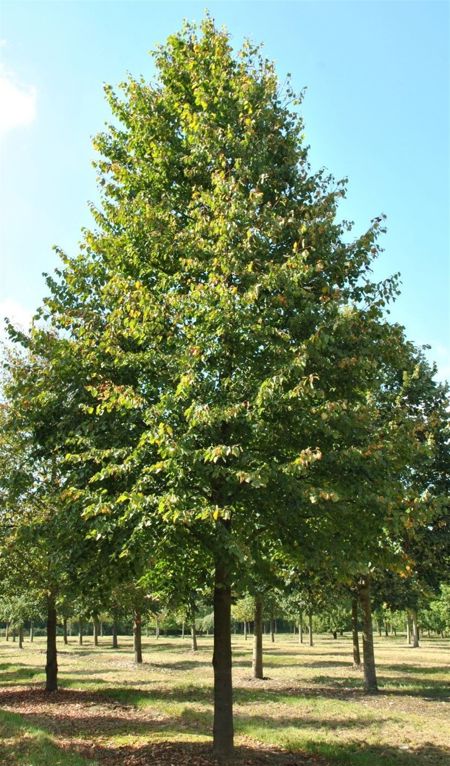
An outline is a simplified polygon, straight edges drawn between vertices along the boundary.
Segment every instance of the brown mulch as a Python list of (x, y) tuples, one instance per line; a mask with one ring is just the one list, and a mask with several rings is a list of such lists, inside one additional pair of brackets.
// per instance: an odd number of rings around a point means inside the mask
[[(49, 694), (38, 685), (12, 686), (0, 689), (0, 707), (11, 712), (20, 713), (29, 724), (41, 727), (55, 736), (55, 744), (66, 752), (74, 752), (108, 766), (219, 766), (219, 761), (212, 756), (210, 743), (158, 741), (142, 746), (142, 736), (151, 733), (164, 736), (164, 729), (170, 728), (182, 731), (190, 725), (160, 714), (148, 707), (143, 710), (106, 699), (97, 693), (70, 689), (63, 689)], [(237, 747), (233, 761), (226, 763), (241, 766), (327, 766), (321, 757), (308, 754), (294, 754), (249, 740)], [(107, 742), (108, 736), (119, 733), (139, 736), (140, 744), (113, 747)]]

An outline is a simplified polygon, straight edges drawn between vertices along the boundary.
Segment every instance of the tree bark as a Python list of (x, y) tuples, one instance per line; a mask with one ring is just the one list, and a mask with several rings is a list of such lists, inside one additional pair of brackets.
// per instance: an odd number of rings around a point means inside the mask
[(29, 636), (30, 642), (33, 642), (34, 640), (34, 624), (33, 620), (30, 621), (30, 625)]
[(136, 609), (134, 613), (133, 625), (134, 647), (134, 656), (136, 664), (140, 664), (143, 662), (142, 655), (142, 621), (141, 612)]
[[(219, 760), (228, 759), (233, 755), (233, 740), (234, 736), (233, 727), (232, 677), (231, 624), (231, 589), (229, 568), (219, 549), (216, 555), (215, 570), (214, 605), (214, 648), (213, 652), (214, 692), (213, 753)], [(219, 524), (223, 524), (228, 531), (231, 523), (224, 520), (218, 522), (218, 531), (220, 532)]]
[(363, 653), (364, 676), (365, 690), (369, 693), (378, 693), (378, 687), (376, 673), (373, 639), (372, 615), (370, 597), (370, 580), (368, 576), (361, 577), (359, 585), (359, 597), (362, 610), (363, 632), (362, 630)]
[(259, 679), (263, 679), (263, 647), (262, 624), (262, 602), (260, 598), (256, 596), (255, 600), (254, 623), (253, 655), (252, 660), (252, 669), (253, 677)]
[(195, 618), (194, 617), (191, 627), (191, 650), (193, 651), (198, 651), (197, 636), (195, 622)]
[(67, 645), (68, 643), (67, 622), (67, 620), (66, 616), (63, 620), (63, 639), (64, 645)]
[(412, 635), (412, 648), (419, 648), (419, 632), (418, 627), (417, 610), (411, 610)]
[(358, 626), (358, 601), (356, 596), (352, 596), (352, 613), (351, 617), (352, 627), (353, 658), (353, 663), (354, 667), (360, 667), (361, 663), (359, 643)]
[(97, 646), (99, 645), (99, 622), (97, 618), (94, 618), (93, 623), (93, 631), (94, 645)]
[(57, 659), (56, 631), (57, 627), (57, 620), (55, 602), (55, 598), (50, 595), (48, 599), (47, 622), (47, 636), (46, 673), (46, 686), (45, 688), (47, 692), (52, 692), (57, 690), (57, 674), (58, 670)]
[(331, 632), (333, 633), (332, 634), (333, 640), (337, 640), (337, 631), (335, 630)]
[(303, 642), (303, 615), (301, 611), (299, 613), (299, 624), (298, 622), (299, 628), (299, 644), (302, 644)]
[(247, 640), (247, 622), (245, 619), (243, 624), (244, 628), (244, 640)]
[(79, 620), (79, 645), (81, 646), (83, 643), (83, 622), (81, 618)]
[(113, 620), (112, 627), (112, 648), (117, 650), (118, 646), (117, 628), (117, 624), (116, 620)]
[(270, 622), (271, 637), (271, 641), (272, 643), (275, 642), (276, 623), (275, 619), (271, 619)]
[(309, 612), (308, 615), (309, 638), (309, 646), (313, 647), (313, 638), (312, 619), (312, 612)]
[(23, 631), (23, 626), (22, 623), (19, 627), (18, 632), (19, 644), (18, 642), (19, 649), (23, 649), (23, 636), (24, 638)]
[(5, 636), (5, 640), (8, 641), (9, 641), (9, 626), (10, 628), (9, 622), (6, 623)]

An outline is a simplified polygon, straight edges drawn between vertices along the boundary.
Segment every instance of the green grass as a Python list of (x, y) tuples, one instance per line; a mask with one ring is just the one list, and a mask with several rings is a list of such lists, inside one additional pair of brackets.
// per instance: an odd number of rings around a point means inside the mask
[(97, 766), (97, 761), (89, 760), (85, 758), (58, 746), (57, 742), (43, 729), (27, 724), (21, 715), (0, 710), (0, 763), (6, 766)]
[[(314, 647), (300, 646), (292, 636), (278, 636), (274, 645), (265, 638), (265, 680), (257, 681), (251, 678), (251, 640), (233, 637), (236, 743), (266, 754), (269, 747), (320, 757), (333, 766), (443, 766), (450, 763), (448, 719), (450, 641), (427, 639), (419, 649), (409, 649), (402, 638), (376, 638), (376, 658), (381, 691), (376, 697), (364, 694), (361, 672), (352, 668), (350, 639), (346, 636), (335, 641), (327, 636), (318, 637)], [(41, 693), (45, 658), (43, 639), (25, 645), (22, 651), (10, 642), (0, 642), (0, 706), (8, 709), (3, 725), (9, 727), (4, 747), (12, 749), (0, 762), (13, 766), (87, 766), (86, 752), (103, 765), (119, 749), (124, 766), (140, 754), (146, 763), (153, 763), (152, 749), (165, 742), (196, 748), (211, 743), (212, 699), (211, 638), (200, 638), (200, 651), (191, 653), (187, 639), (145, 639), (143, 666), (134, 666), (130, 638), (122, 638), (119, 651), (113, 651), (106, 636), (96, 649), (89, 640), (81, 649), (73, 638), (69, 647), (59, 646), (60, 688), (57, 706)]]

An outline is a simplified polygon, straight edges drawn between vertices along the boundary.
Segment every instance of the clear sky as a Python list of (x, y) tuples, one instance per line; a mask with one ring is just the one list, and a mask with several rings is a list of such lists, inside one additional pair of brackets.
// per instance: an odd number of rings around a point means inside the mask
[(237, 48), (245, 37), (264, 43), (266, 55), (275, 61), (282, 81), (289, 71), (296, 89), (308, 87), (302, 110), (314, 168), (325, 166), (337, 177), (349, 177), (348, 199), (342, 204), (342, 216), (355, 221), (355, 233), (364, 230), (371, 218), (382, 212), (388, 214), (385, 250), (374, 271), (379, 278), (401, 271), (403, 291), (390, 316), (406, 326), (409, 337), (419, 343), (429, 343), (441, 377), (450, 377), (450, 246), (449, 3), (442, 1), (342, 1), (278, 2), (274, 0), (247, 2), (28, 2), (3, 0), (0, 12), (0, 130), (1, 154), (0, 215), (1, 274), (0, 279), (0, 312), (25, 320), (40, 302), (45, 290), (42, 271), (52, 271), (58, 262), (50, 247), (55, 243), (71, 254), (76, 254), (81, 228), (92, 223), (86, 201), (97, 199), (91, 139), (109, 116), (102, 92), (102, 83), (118, 83), (128, 72), (151, 77), (154, 69), (148, 51), (180, 27), (183, 19), (200, 20), (207, 7), (219, 25), (226, 24)]

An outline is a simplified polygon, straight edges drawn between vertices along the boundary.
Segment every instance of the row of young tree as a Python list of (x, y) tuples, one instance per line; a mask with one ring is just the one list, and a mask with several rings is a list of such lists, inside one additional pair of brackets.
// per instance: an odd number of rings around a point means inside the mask
[(336, 215), (346, 184), (310, 167), (297, 98), (288, 84), (280, 87), (272, 64), (248, 43), (235, 55), (228, 36), (207, 16), (199, 28), (187, 25), (155, 53), (156, 80), (128, 79), (117, 92), (105, 87), (114, 119), (96, 139), (100, 204), (92, 209), (96, 227), (84, 232), (77, 256), (60, 253), (62, 267), (47, 278), (48, 293), (28, 333), (9, 325), (10, 344), (5, 354), (1, 411), (0, 570), (2, 599), (20, 595), (37, 611), (45, 604), (47, 616), (47, 690), (57, 688), (56, 620), (86, 604), (95, 620), (105, 610), (116, 620), (133, 613), (135, 638), (139, 639), (143, 614), (156, 605), (185, 611), (186, 622), (193, 625), (201, 599), (210, 599), (214, 620), (214, 752), (225, 760), (233, 751), (231, 622), (233, 602), (248, 593), (254, 601), (253, 623), (260, 642), (263, 604), (276, 589), (296, 604), (296, 614), (319, 613), (321, 594), (348, 591), (361, 609), (366, 689), (377, 690), (373, 652), (370, 586), (373, 579), (385, 609), (408, 609), (416, 626), (418, 606), (449, 581), (449, 404), (447, 387), (437, 382), (423, 352), (406, 339), (403, 328), (387, 321), (388, 306), (398, 292), (396, 277), (375, 283), (370, 266), (380, 250), (381, 216), (358, 238)]

